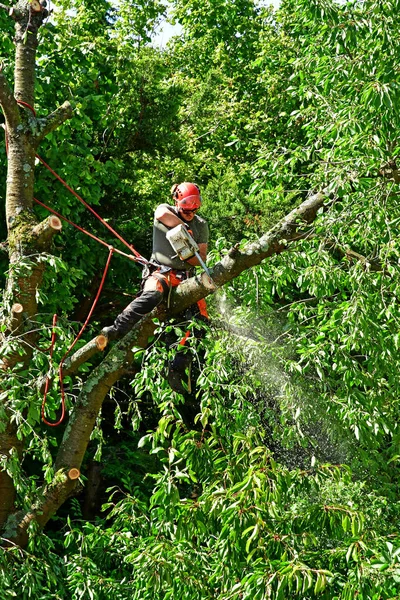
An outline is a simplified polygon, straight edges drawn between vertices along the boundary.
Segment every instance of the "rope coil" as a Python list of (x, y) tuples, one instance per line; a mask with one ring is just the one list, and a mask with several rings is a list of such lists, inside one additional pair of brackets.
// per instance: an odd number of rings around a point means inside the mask
[[(46, 419), (45, 415), (45, 411), (48, 389), (51, 381), (51, 377), (47, 376), (41, 410), (41, 417), (43, 422), (48, 426), (55, 427), (61, 424), (65, 416), (65, 392), (63, 378), (63, 367), (65, 360), (80, 338), (89, 322), (98, 300), (101, 294), (114, 250), (113, 246), (109, 246), (109, 253), (101, 281), (94, 301), (86, 319), (77, 336), (64, 355), (61, 360), (58, 368), (61, 396), (61, 415), (56, 422), (51, 422)], [(56, 336), (55, 329), (57, 319), (57, 315), (53, 315), (53, 327), (50, 352), (50, 362), (52, 358)]]

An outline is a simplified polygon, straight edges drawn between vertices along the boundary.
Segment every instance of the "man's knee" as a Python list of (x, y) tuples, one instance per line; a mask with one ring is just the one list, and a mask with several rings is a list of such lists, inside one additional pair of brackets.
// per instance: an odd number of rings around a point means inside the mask
[(148, 292), (158, 292), (164, 294), (168, 288), (168, 284), (165, 279), (162, 281), (158, 277), (150, 276), (146, 280), (143, 286), (143, 293)]
[[(148, 312), (157, 306), (162, 302), (164, 295), (163, 293), (157, 290), (151, 291), (153, 290), (144, 290), (138, 299), (137, 306), (139, 308), (144, 307), (146, 312)], [(144, 312), (139, 310), (138, 312)]]

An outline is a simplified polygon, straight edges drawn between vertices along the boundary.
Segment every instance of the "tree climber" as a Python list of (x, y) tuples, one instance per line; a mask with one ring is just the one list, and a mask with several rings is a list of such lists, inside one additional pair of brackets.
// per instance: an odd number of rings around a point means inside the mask
[[(201, 259), (205, 262), (206, 258), (209, 233), (207, 222), (201, 217), (196, 214), (201, 205), (201, 197), (198, 185), (188, 182), (183, 183), (172, 186), (171, 193), (176, 205), (161, 204), (157, 207), (154, 214), (153, 235), (153, 249), (149, 265), (145, 267), (143, 274), (142, 293), (126, 307), (123, 311), (115, 320), (113, 325), (103, 328), (102, 333), (109, 340), (114, 340), (123, 337), (142, 318), (150, 312), (164, 300), (168, 299), (172, 287), (176, 287), (183, 281), (194, 274), (194, 267), (200, 265), (198, 258), (194, 256), (184, 261), (177, 256), (166, 236), (168, 231), (179, 225), (184, 225), (198, 245)], [(200, 313), (207, 317), (205, 304), (199, 302)]]

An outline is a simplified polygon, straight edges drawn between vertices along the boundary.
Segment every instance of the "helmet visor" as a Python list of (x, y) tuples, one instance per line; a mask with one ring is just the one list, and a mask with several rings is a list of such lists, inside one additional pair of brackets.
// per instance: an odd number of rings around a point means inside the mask
[(201, 204), (201, 196), (199, 195), (191, 195), (181, 199), (177, 200), (177, 205), (179, 209), (188, 211), (192, 211), (197, 210), (200, 208)]

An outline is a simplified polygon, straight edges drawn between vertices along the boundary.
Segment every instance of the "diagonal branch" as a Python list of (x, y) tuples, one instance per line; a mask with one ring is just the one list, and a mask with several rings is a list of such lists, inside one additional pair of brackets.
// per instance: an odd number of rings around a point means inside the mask
[[(240, 251), (237, 245), (232, 247), (225, 258), (214, 266), (212, 274), (214, 280), (218, 287), (237, 276), (240, 272), (257, 264), (272, 254), (277, 254), (287, 249), (287, 243), (310, 237), (310, 231), (298, 232), (299, 225), (309, 223), (315, 219), (318, 209), (323, 205), (326, 198), (323, 194), (317, 194), (306, 200), (303, 204), (288, 215), (268, 233), (257, 241), (247, 245)], [(203, 273), (184, 282), (177, 288), (172, 291), (170, 307), (168, 311), (168, 317), (177, 314), (192, 304), (214, 292), (215, 288), (209, 281), (207, 276)], [(104, 346), (96, 348), (95, 340), (91, 340), (85, 347), (79, 350), (79, 357), (71, 356), (68, 360), (68, 365), (72, 365), (69, 373), (75, 372), (83, 362), (84, 351), (87, 347), (89, 360), (96, 352), (104, 350)], [(155, 310), (153, 316), (159, 316)], [(139, 324), (144, 322), (143, 318)]]
[(13, 128), (17, 127), (21, 121), (17, 103), (14, 97), (10, 87), (0, 67), (0, 103), (7, 122), (8, 127)]
[(36, 141), (37, 145), (50, 133), (59, 127), (63, 123), (69, 119), (73, 116), (72, 106), (67, 100), (59, 107), (47, 116), (48, 117), (37, 119), (38, 127), (38, 132), (36, 135)]
[[(14, 525), (14, 532), (9, 539), (22, 545), (27, 539), (27, 528), (32, 521), (36, 521), (40, 527), (44, 526), (50, 518), (73, 491), (75, 484), (64, 474), (73, 468), (79, 470), (95, 423), (104, 399), (115, 382), (124, 375), (128, 366), (134, 361), (137, 350), (147, 346), (148, 340), (157, 326), (153, 321), (154, 315), (162, 316), (155, 310), (140, 321), (119, 343), (115, 345), (98, 367), (93, 370), (83, 387), (72, 412), (57, 455), (55, 467), (58, 473), (51, 485), (39, 490), (39, 499), (35, 509), (21, 515), (12, 515), (10, 519)], [(325, 199), (324, 194), (318, 194), (308, 199), (299, 207), (293, 211), (258, 241), (247, 245), (241, 250), (235, 247), (214, 267), (212, 275), (216, 284), (220, 286), (236, 277), (243, 271), (261, 262), (267, 257), (285, 250), (289, 241), (299, 239), (298, 229), (305, 223), (312, 223)], [(207, 276), (204, 272), (200, 277), (194, 277), (180, 285), (173, 294), (171, 310), (168, 311), (168, 316), (179, 312), (191, 304), (215, 291), (215, 287), (211, 285)]]

